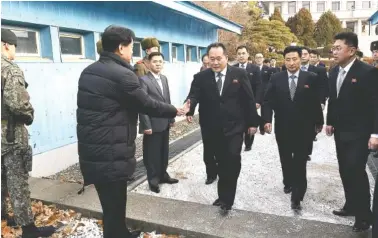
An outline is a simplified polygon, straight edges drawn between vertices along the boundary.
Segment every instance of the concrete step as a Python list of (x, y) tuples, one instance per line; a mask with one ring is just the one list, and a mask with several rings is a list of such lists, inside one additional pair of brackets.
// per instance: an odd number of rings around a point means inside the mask
[[(219, 212), (219, 208), (209, 205), (163, 198), (129, 192), (128, 194), (127, 209), (127, 222), (128, 226), (146, 231), (156, 230), (168, 234), (180, 234), (186, 237), (207, 238), (219, 237), (236, 238), (261, 238), (265, 237), (274, 238), (290, 238), (294, 237), (307, 238), (366, 238), (371, 237), (371, 232), (359, 233), (354, 233), (349, 226), (302, 219), (299, 216), (295, 217), (287, 217), (248, 211), (234, 210), (227, 216), (222, 216)], [(66, 209), (73, 209), (88, 217), (92, 217), (101, 219), (102, 209), (94, 186), (89, 186), (82, 195), (78, 195), (77, 192), (81, 187), (79, 184), (67, 183), (54, 180), (49, 180), (37, 178), (30, 178), (29, 183), (30, 183), (31, 195), (33, 199), (40, 200), (48, 204), (56, 204), (58, 207)]]

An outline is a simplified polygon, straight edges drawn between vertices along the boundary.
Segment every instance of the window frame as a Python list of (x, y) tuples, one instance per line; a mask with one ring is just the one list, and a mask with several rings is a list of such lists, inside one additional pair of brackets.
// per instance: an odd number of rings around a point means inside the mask
[[(370, 9), (372, 4), (371, 5), (371, 1), (362, 1), (361, 4), (361, 8), (364, 9)], [(364, 7), (364, 3), (368, 3), (370, 5), (368, 7)]]
[[(193, 46), (188, 45), (187, 44), (185, 48), (186, 50), (185, 56), (186, 56), (185, 62), (195, 62), (193, 61), (192, 60), (192, 52)], [(189, 55), (189, 59), (188, 57)]]
[[(84, 35), (83, 35), (79, 33), (75, 33), (63, 31), (60, 31), (58, 36), (60, 51), (61, 57), (65, 59), (84, 59), (86, 58), (85, 45), (84, 39)], [(62, 53), (60, 39), (61, 36), (75, 38), (80, 38), (81, 52), (81, 54), (80, 55), (64, 54)]]
[(31, 28), (27, 27), (23, 27), (6, 25), (2, 25), (2, 28), (11, 30), (20, 31), (26, 31), (35, 32), (36, 34), (36, 39), (37, 53), (17, 53), (16, 51), (16, 56), (21, 57), (36, 57), (40, 58), (42, 57), (41, 54), (40, 37), (40, 33), (38, 29)]
[[(347, 9), (348, 11), (352, 11), (356, 9), (356, 1), (347, 1), (346, 3), (347, 5)], [(353, 7), (351, 8), (349, 8), (349, 3), (352, 3), (353, 2)]]
[[(140, 56), (134, 56), (133, 54), (132, 58), (139, 60), (143, 58), (143, 50), (141, 44), (141, 42), (139, 41), (133, 41), (133, 44), (138, 43), (139, 45), (140, 52)], [(134, 55), (134, 52), (133, 53)]]
[[(318, 1), (317, 3), (317, 7), (316, 8), (317, 12), (325, 12), (326, 8), (326, 1)], [(320, 11), (319, 8), (319, 4), (323, 4), (323, 10)]]
[[(341, 1), (332, 1), (331, 6), (331, 10), (334, 11), (340, 11), (341, 9)], [(332, 4), (337, 3), (338, 5), (338, 9), (334, 9), (333, 7), (335, 6)]]
[[(311, 12), (311, 1), (302, 1), (302, 8), (304, 8)], [(303, 3), (308, 3), (308, 8), (306, 7), (304, 7)]]
[[(297, 2), (295, 1), (289, 1), (288, 4), (288, 14), (296, 14), (297, 10)], [(293, 6), (290, 6), (290, 4), (294, 4), (294, 11), (295, 12), (290, 12), (290, 8), (292, 8)]]
[[(177, 53), (178, 51), (178, 47), (177, 46), (172, 44), (171, 48), (170, 51), (171, 49), (171, 54), (172, 62), (178, 62), (178, 57)], [(173, 54), (173, 47), (175, 50), (175, 56), (176, 56), (174, 59)]]

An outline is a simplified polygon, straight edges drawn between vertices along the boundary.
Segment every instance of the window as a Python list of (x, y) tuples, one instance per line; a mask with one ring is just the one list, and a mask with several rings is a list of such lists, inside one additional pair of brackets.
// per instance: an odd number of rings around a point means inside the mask
[(324, 1), (320, 1), (318, 2), (317, 3), (317, 12), (324, 12), (325, 10), (325, 2)]
[(75, 57), (84, 58), (85, 57), (83, 36), (79, 34), (69, 33), (60, 33), (59, 36), (60, 41), (61, 53), (64, 56), (71, 56)]
[(362, 1), (362, 8), (365, 9), (370, 9), (371, 7), (371, 2), (369, 1)]
[(274, 8), (276, 9), (277, 8), (281, 14), (282, 12), (282, 4), (280, 3), (274, 3)]
[(332, 4), (332, 11), (339, 11), (340, 9), (340, 1), (333, 1)]
[(291, 14), (295, 14), (296, 12), (296, 2), (292, 1), (293, 2), (289, 2), (288, 5), (288, 13)]
[(173, 45), (172, 44), (171, 51), (172, 57), (172, 61), (175, 62), (177, 61), (177, 46)]
[(139, 42), (134, 41), (133, 46), (133, 57), (140, 58), (142, 58), (142, 54), (141, 43)]
[(192, 47), (188, 46), (186, 48), (186, 60), (187, 62), (191, 61), (192, 57)]
[(12, 27), (5, 27), (3, 26), (1, 27), (9, 29), (13, 31), (17, 37), (17, 41), (16, 54), (18, 56), (40, 56), (39, 39), (39, 33), (38, 31), (24, 28)]
[(355, 1), (348, 1), (347, 4), (347, 10), (355, 10)]
[(355, 32), (355, 27), (356, 23), (355, 25), (356, 22), (346, 22), (346, 28), (352, 30), (350, 31)]
[(304, 8), (310, 11), (310, 1), (303, 1), (302, 4), (302, 8)]

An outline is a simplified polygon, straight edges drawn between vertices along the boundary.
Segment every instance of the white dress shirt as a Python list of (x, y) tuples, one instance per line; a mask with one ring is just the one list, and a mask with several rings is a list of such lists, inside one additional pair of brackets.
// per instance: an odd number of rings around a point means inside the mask
[[(299, 69), (298, 71), (294, 73), (294, 74), (296, 77), (294, 80), (295, 84), (297, 85), (298, 80), (299, 76)], [(292, 73), (288, 71), (287, 70), (288, 75), (288, 79), (289, 85), (290, 85), (292, 78), (291, 80), (290, 76), (293, 75), (293, 73)]]
[(246, 69), (247, 63), (242, 64), (240, 63), (239, 62), (239, 67), (242, 68)]
[(162, 94), (164, 94), (163, 89), (162, 81), (161, 80), (160, 75), (158, 75), (154, 73), (151, 71), (150, 70), (151, 73), (157, 81), (157, 82), (160, 87)]
[[(226, 67), (221, 71), (222, 75), (221, 79), (222, 81), (222, 86), (220, 92), (221, 95), (224, 87), (224, 85), (225, 80), (227, 69), (227, 67)], [(218, 80), (218, 72), (214, 72), (216, 81)]]

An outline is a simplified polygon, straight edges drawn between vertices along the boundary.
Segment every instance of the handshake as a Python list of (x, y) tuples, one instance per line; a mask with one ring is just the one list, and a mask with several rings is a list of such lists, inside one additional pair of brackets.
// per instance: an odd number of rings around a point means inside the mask
[(183, 108), (177, 108), (177, 114), (175, 115), (179, 116), (183, 116), (187, 114), (190, 110), (190, 99), (188, 99), (184, 104), (182, 107)]

